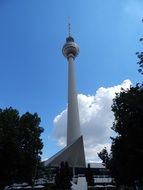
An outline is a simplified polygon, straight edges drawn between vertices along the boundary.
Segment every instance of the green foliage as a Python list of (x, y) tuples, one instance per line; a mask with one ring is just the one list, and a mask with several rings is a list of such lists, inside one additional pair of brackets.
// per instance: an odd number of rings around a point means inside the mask
[(102, 151), (98, 153), (99, 158), (101, 159), (103, 163), (106, 167), (107, 169), (109, 166), (109, 155), (107, 150), (106, 147), (102, 150)]
[[(139, 66), (138, 72), (139, 71), (142, 75), (143, 73), (143, 52), (136, 52), (136, 54), (139, 60), (137, 63)], [(143, 42), (143, 38), (140, 38), (140, 42)], [(143, 23), (143, 18), (142, 21)]]
[[(139, 70), (138, 68), (139, 73), (143, 74), (143, 52), (136, 52), (136, 54), (139, 60), (137, 63), (139, 66)], [(143, 39), (142, 37), (141, 39)]]
[(90, 165), (89, 163), (86, 171), (86, 180), (88, 184), (88, 186), (94, 186), (94, 180), (93, 173), (90, 167)]
[(36, 113), (34, 114), (26, 113), (21, 116), (20, 116), (18, 111), (10, 107), (3, 110), (1, 108), (0, 113), (0, 167), (1, 171), (0, 180), (0, 184), (3, 185), (14, 182), (19, 181), (25, 181), (29, 182), (32, 180), (35, 170), (36, 166), (40, 160), (40, 159), (37, 154), (41, 154), (41, 150), (43, 146), (42, 139), (41, 141), (40, 136), (43, 131), (43, 130), (40, 126), (39, 128), (40, 120), (40, 119)]
[(139, 85), (135, 86), (137, 87), (132, 87), (127, 90), (122, 89), (121, 93), (118, 93), (113, 101), (112, 110), (114, 113), (115, 118), (112, 129), (116, 132), (117, 136), (112, 139), (111, 151), (110, 156), (105, 148), (98, 154), (101, 159), (106, 166), (110, 169), (112, 175), (115, 179), (117, 184), (131, 186), (137, 181), (141, 182), (143, 179), (143, 122), (143, 87)]
[(52, 183), (50, 184), (45, 184), (45, 190), (57, 190), (56, 185)]
[(53, 181), (53, 179), (55, 172), (55, 168), (51, 168), (50, 166), (45, 166), (43, 162), (41, 162), (38, 167), (37, 170), (37, 174), (36, 178), (38, 179), (39, 178), (43, 178), (48, 180), (49, 181)]
[(70, 189), (71, 185), (71, 182), (70, 182), (72, 178), (72, 168), (69, 167), (68, 162), (61, 162), (61, 167), (59, 168), (57, 168), (55, 179), (55, 181), (57, 189), (66, 190)]
[(112, 138), (111, 154), (110, 163), (110, 168), (114, 177), (115, 177), (117, 183), (130, 185), (134, 183), (136, 179), (137, 180), (142, 180), (143, 178), (143, 161), (142, 163), (143, 157), (143, 90), (142, 86), (137, 85), (136, 87), (132, 87), (128, 90), (123, 90), (122, 88), (122, 92), (116, 95), (116, 97), (113, 102), (112, 111), (114, 112), (115, 120), (112, 128), (117, 134), (116, 138)]

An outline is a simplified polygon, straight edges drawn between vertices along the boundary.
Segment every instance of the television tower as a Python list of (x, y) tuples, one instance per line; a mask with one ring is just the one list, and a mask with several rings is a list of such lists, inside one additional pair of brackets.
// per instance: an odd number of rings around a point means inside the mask
[(71, 28), (69, 23), (69, 36), (66, 38), (66, 42), (63, 47), (62, 50), (63, 55), (67, 58), (68, 64), (68, 103), (67, 124), (67, 146), (60, 151), (52, 157), (46, 161), (45, 160), (45, 165), (49, 165), (54, 167), (60, 166), (61, 162), (68, 162), (69, 166), (74, 167), (84, 167), (86, 166), (85, 161), (85, 156), (84, 149), (83, 138), (80, 131), (80, 125), (79, 114), (77, 97), (76, 88), (75, 78), (74, 67), (74, 61), (76, 57), (79, 53), (79, 49), (78, 45), (74, 42), (74, 38), (71, 35), (70, 28)]
[(74, 42), (74, 38), (72, 36), (71, 38), (70, 29), (70, 23), (69, 26), (69, 35), (66, 39), (66, 42), (62, 49), (63, 55), (67, 58), (68, 62), (68, 106), (67, 125), (67, 146), (71, 144), (81, 136), (80, 129), (79, 113), (78, 106), (77, 96), (76, 89), (75, 77), (74, 68), (74, 62), (75, 58), (79, 53), (79, 49), (78, 45)]

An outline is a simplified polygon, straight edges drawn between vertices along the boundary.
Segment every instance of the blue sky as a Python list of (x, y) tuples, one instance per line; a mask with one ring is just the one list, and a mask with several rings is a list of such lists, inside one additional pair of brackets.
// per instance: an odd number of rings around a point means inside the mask
[(27, 111), (34, 113), (36, 111), (42, 120), (41, 125), (45, 130), (42, 136), (44, 144), (43, 154), (43, 158), (49, 157), (59, 149), (52, 137), (53, 135), (53, 119), (64, 110), (67, 104), (67, 64), (65, 59), (62, 54), (61, 50), (67, 36), (67, 27), (68, 17), (70, 17), (72, 28), (72, 33), (76, 41), (80, 47), (80, 53), (76, 60), (76, 70), (77, 90), (78, 94), (94, 95), (100, 87), (109, 88), (121, 84), (124, 80), (128, 79), (134, 84), (142, 81), (142, 77), (138, 72), (137, 60), (135, 52), (142, 50), (142, 46), (139, 42), (139, 38), (143, 36), (143, 24), (140, 22), (143, 17), (143, 0), (137, 0), (75, 0), (71, 1), (67, 0), (0, 0), (0, 79), (0, 107), (3, 108), (11, 106), (19, 110), (21, 114)]

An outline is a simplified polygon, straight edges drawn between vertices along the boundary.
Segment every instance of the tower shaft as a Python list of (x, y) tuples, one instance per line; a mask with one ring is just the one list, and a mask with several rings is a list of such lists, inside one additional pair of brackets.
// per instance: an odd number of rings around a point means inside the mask
[(74, 66), (74, 60), (73, 56), (69, 56), (68, 59), (68, 109), (67, 126), (67, 146), (71, 144), (75, 141), (81, 136), (80, 129), (79, 113), (78, 106), (77, 96), (76, 89), (75, 79)]
[(76, 89), (75, 77), (74, 68), (74, 58), (78, 55), (79, 51), (79, 49), (78, 45), (74, 42), (74, 38), (69, 35), (69, 36), (70, 37), (66, 38), (66, 42), (63, 47), (62, 51), (64, 56), (67, 58), (68, 62), (68, 105), (67, 124), (67, 146), (52, 157), (45, 162), (45, 165), (50, 165), (55, 167), (59, 166), (62, 161), (67, 162), (68, 162), (70, 167), (84, 167), (86, 166), (84, 149), (83, 138), (80, 132), (80, 125), (79, 116), (78, 105)]

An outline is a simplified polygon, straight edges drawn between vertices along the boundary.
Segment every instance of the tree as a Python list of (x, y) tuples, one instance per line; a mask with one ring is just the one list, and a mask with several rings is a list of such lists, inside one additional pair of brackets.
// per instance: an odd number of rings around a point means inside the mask
[[(113, 101), (112, 112), (113, 110), (115, 118), (112, 129), (116, 132), (117, 136), (114, 138), (112, 138), (111, 153), (109, 159), (109, 167), (113, 176), (118, 184), (129, 185), (133, 185), (136, 180), (137, 182), (137, 180), (141, 182), (143, 179), (143, 123), (143, 90), (142, 86), (138, 85), (135, 87), (131, 87), (130, 89), (126, 90), (122, 89), (122, 91), (116, 95), (115, 99)], [(103, 155), (104, 156), (101, 157), (104, 162), (106, 155), (106, 151), (102, 151)]]
[(36, 166), (40, 160), (39, 156), (38, 155), (42, 153), (41, 150), (43, 148), (43, 144), (41, 138), (40, 140), (40, 135), (43, 130), (40, 126), (39, 128), (40, 120), (40, 119), (36, 113), (35, 114), (25, 113), (26, 114), (22, 115), (19, 121), (20, 139), (20, 146), (21, 164), (21, 169), (20, 174), (21, 172), (21, 179), (23, 175), (25, 177), (22, 179), (28, 181), (28, 179), (32, 180), (30, 179), (35, 176), (34, 171), (37, 166)]
[(72, 175), (73, 177), (72, 172), (72, 168), (69, 167), (68, 162), (61, 162), (61, 164), (60, 168), (57, 169), (55, 179), (56, 186), (57, 188), (62, 190), (66, 190), (70, 189), (71, 185)]
[(17, 136), (19, 135), (18, 127), (19, 115), (18, 111), (10, 108), (8, 109), (2, 110), (1, 108), (0, 113), (0, 185), (6, 184), (8, 182), (12, 182), (13, 178), (17, 175), (17, 171), (19, 159), (19, 152), (17, 144), (19, 144)]
[(86, 180), (88, 184), (88, 186), (94, 186), (94, 180), (93, 173), (90, 167), (90, 164), (88, 164), (88, 166), (86, 170)]
[(19, 181), (25, 181), (30, 182), (34, 176), (35, 174), (35, 170), (37, 165), (40, 160), (39, 154), (41, 154), (41, 150), (43, 146), (42, 140), (40, 138), (41, 133), (43, 132), (43, 128), (39, 127), (40, 121), (40, 119), (36, 113), (34, 114), (26, 113), (21, 116), (20, 116), (18, 111), (17, 110), (10, 107), (3, 110), (1, 108), (0, 113), (0, 171), (0, 184), (3, 185), (14, 182)]
[[(139, 67), (138, 71), (142, 74), (143, 74), (143, 52), (136, 52), (136, 54), (139, 60), (137, 63), (138, 65), (139, 63)], [(140, 38), (140, 42), (142, 42), (143, 40), (143, 38)], [(143, 18), (142, 21), (143, 23)]]
[(117, 137), (112, 139), (111, 153), (112, 153), (111, 163), (113, 168), (118, 165), (118, 169), (112, 171), (115, 171), (115, 175), (118, 180), (123, 183), (133, 184), (135, 180), (142, 180), (143, 178), (143, 161), (142, 163), (143, 157), (143, 90), (142, 86), (138, 85), (136, 87), (132, 87), (128, 90), (122, 90), (122, 92), (116, 95), (116, 97), (113, 102), (112, 111), (114, 112), (115, 120), (112, 129), (117, 133)]
[(109, 155), (107, 150), (105, 146), (102, 151), (98, 153), (99, 158), (101, 159), (103, 163), (106, 167), (107, 169), (109, 166)]

